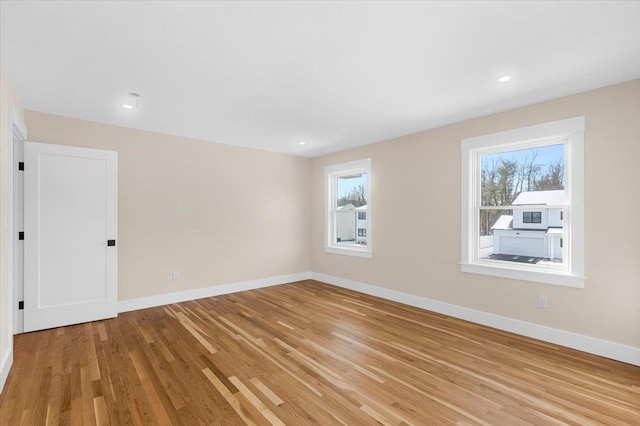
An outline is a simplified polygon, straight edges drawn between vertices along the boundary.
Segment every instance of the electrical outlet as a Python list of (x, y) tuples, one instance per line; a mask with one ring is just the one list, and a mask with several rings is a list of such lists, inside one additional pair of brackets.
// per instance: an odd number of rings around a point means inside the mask
[(548, 306), (548, 300), (546, 295), (538, 295), (538, 307), (543, 308), (547, 308)]
[(175, 281), (179, 280), (180, 274), (179, 272), (175, 271), (174, 271), (172, 275), (172, 279)]
[(348, 263), (349, 262), (345, 261), (343, 263), (343, 269), (346, 270), (348, 269)]

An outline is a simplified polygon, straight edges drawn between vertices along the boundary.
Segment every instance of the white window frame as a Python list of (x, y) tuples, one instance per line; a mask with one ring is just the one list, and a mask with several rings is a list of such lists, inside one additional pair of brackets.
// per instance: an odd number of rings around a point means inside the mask
[[(326, 166), (325, 169), (325, 252), (346, 255), (368, 258), (372, 258), (372, 250), (373, 244), (372, 233), (372, 209), (372, 190), (371, 158)], [(366, 173), (367, 179), (367, 246), (349, 245), (339, 245), (335, 243), (336, 239), (336, 233), (337, 179), (343, 176), (354, 175), (352, 174)]]
[[(584, 222), (584, 143), (585, 117), (582, 116), (501, 132), (461, 140), (462, 161), (461, 260), (461, 271), (465, 272), (579, 288), (583, 288), (585, 280)], [(564, 245), (563, 266), (559, 267), (522, 264), (479, 258), (478, 251), (480, 198), (480, 172), (482, 155), (565, 143), (565, 205), (545, 207), (563, 207), (563, 236), (569, 243)]]

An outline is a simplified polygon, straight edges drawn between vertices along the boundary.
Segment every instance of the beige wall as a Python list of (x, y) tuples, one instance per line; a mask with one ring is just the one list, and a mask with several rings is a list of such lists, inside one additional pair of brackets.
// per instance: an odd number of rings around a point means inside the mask
[[(310, 159), (283, 155), (137, 130), (30, 111), (26, 111), (25, 118), (31, 141), (113, 150), (119, 153), (119, 300), (123, 300), (209, 286), (310, 271), (309, 216)], [(180, 281), (172, 281), (172, 271), (180, 271)]]
[[(313, 159), (312, 164), (312, 271), (318, 272), (474, 309), (640, 348), (640, 169), (640, 79), (620, 84), (379, 143)], [(470, 274), (460, 272), (461, 176), (460, 139), (572, 117), (586, 115), (585, 149), (586, 249), (587, 282), (584, 290)], [(372, 260), (325, 253), (323, 248), (324, 224), (324, 165), (372, 157), (372, 176), (374, 252)], [(537, 308), (537, 294), (547, 294), (549, 302), (548, 309)]]
[[(14, 105), (19, 116), (23, 119), (23, 112), (14, 87), (8, 75), (0, 63), (0, 317), (0, 361), (4, 360), (12, 346), (12, 334), (10, 317), (12, 313), (11, 306), (13, 302), (9, 296), (10, 291), (8, 275), (8, 262), (7, 251), (11, 240), (10, 236), (4, 229), (5, 218), (8, 214), (9, 201), (7, 197), (10, 176), (9, 171), (8, 153), (9, 145), (12, 141), (12, 131), (9, 125), (9, 108)], [(4, 367), (3, 363), (0, 368)]]

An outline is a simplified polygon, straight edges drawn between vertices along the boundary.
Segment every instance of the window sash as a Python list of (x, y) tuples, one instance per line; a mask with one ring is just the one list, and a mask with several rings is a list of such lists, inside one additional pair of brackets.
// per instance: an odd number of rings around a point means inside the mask
[[(561, 271), (566, 273), (570, 271), (571, 253), (567, 248), (568, 244), (563, 244), (563, 262), (559, 265), (536, 265), (516, 264), (502, 260), (483, 259), (479, 257), (480, 219), (480, 210), (529, 210), (537, 208), (551, 209), (556, 208), (561, 208), (564, 216), (569, 207), (569, 203), (556, 205), (510, 205), (496, 206), (482, 205), (482, 189), (481, 185), (482, 157), (488, 155), (538, 148), (562, 144), (564, 148), (565, 174), (564, 178), (565, 200), (569, 199), (566, 194), (570, 191), (570, 180), (568, 171), (570, 163), (569, 152), (570, 136), (563, 135), (554, 137), (544, 137), (484, 148), (478, 148), (469, 152), (472, 158), (472, 169), (474, 185), (472, 187), (474, 203), (474, 225), (471, 229), (470, 242), (471, 262), (477, 264), (498, 265), (515, 269), (556, 272)], [(570, 235), (570, 220), (563, 221), (563, 237)]]
[[(556, 272), (559, 271), (567, 272), (571, 271), (571, 254), (569, 245), (565, 242), (561, 245), (563, 262), (557, 265), (537, 265), (515, 264), (512, 262), (501, 260), (485, 259), (480, 257), (480, 211), (505, 210), (521, 211), (525, 209), (514, 206), (479, 206), (474, 209), (474, 226), (472, 228), (472, 234), (469, 239), (471, 247), (471, 257), (472, 263), (492, 265), (498, 265), (520, 269), (546, 271)], [(566, 241), (570, 241), (570, 219), (569, 215), (570, 207), (567, 203), (560, 205), (544, 205), (544, 209), (561, 209), (563, 226), (562, 238)], [(523, 232), (539, 232), (538, 230), (522, 229)]]

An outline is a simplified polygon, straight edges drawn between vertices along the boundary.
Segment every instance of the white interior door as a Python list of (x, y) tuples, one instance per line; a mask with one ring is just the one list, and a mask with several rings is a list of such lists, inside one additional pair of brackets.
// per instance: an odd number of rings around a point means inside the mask
[(39, 143), (24, 142), (24, 328), (26, 332), (113, 317), (117, 316), (117, 164), (117, 152)]

